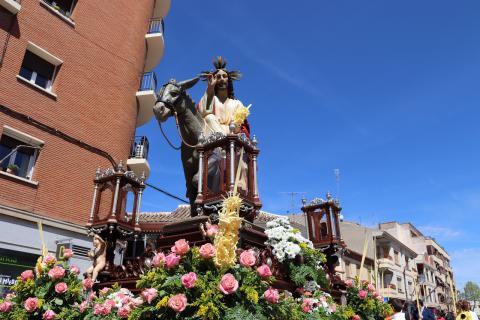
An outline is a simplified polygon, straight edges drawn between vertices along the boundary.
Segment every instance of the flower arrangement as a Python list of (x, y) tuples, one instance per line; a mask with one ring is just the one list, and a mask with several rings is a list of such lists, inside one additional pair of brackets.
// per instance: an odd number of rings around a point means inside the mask
[(45, 320), (64, 319), (71, 319), (70, 314), (71, 306), (77, 304), (81, 301), (82, 287), (82, 283), (78, 278), (79, 271), (78, 267), (68, 265), (68, 259), (74, 255), (70, 249), (66, 249), (61, 259), (57, 261), (55, 257), (51, 255), (46, 255), (39, 258), (35, 268), (35, 272), (32, 270), (26, 270), (17, 278), (17, 282), (11, 289), (16, 293), (8, 295), (4, 300), (0, 299), (0, 319), (16, 320), (19, 319), (41, 319)]
[(192, 247), (184, 240), (178, 240), (172, 248), (170, 253), (157, 253), (153, 260), (153, 269), (147, 273), (138, 281), (137, 286), (141, 290), (144, 303), (131, 312), (130, 319), (145, 319), (149, 318), (162, 319), (184, 318), (189, 319), (239, 319), (236, 315), (241, 314), (248, 319), (263, 319), (280, 300), (280, 292), (270, 286), (275, 280), (268, 265), (259, 265), (258, 254), (252, 250), (245, 250), (234, 258), (234, 264), (230, 266), (217, 266), (214, 259), (217, 252), (216, 247), (210, 243), (205, 244), (200, 247)]
[(357, 278), (357, 280), (347, 280), (345, 283), (347, 287), (347, 305), (340, 307), (334, 315), (334, 319), (341, 320), (382, 320), (393, 313), (393, 311), (389, 304), (385, 303), (383, 298), (378, 291), (376, 291), (375, 286), (367, 281), (360, 282)]
[(300, 230), (293, 228), (287, 218), (282, 217), (274, 220), (267, 223), (265, 232), (268, 237), (266, 244), (270, 246), (275, 257), (280, 262), (282, 262), (286, 269), (284, 273), (286, 280), (291, 281), (298, 286), (303, 286), (308, 283), (314, 283), (319, 285), (323, 288), (327, 288), (328, 284), (323, 268), (326, 258), (322, 252), (314, 249), (311, 241), (302, 236)]

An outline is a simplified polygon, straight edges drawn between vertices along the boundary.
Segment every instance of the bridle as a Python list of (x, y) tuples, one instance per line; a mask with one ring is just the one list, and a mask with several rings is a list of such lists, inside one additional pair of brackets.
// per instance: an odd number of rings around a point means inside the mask
[[(168, 82), (162, 86), (159, 92), (159, 98), (157, 99), (157, 103), (160, 102), (164, 104), (171, 112), (174, 116), (178, 133), (184, 145), (185, 145), (191, 148), (197, 147), (186, 142), (182, 135), (179, 127), (178, 114), (175, 108), (175, 104), (178, 102), (180, 97), (185, 97), (186, 90), (177, 84), (176, 80), (173, 79)], [(165, 90), (168, 85), (172, 85), (179, 89), (180, 93), (175, 102), (171, 101), (170, 99), (164, 100), (163, 98)], [(181, 145), (176, 148), (168, 138), (163, 130), (161, 122), (159, 120), (159, 124), (161, 132), (168, 144), (175, 150), (181, 150)]]

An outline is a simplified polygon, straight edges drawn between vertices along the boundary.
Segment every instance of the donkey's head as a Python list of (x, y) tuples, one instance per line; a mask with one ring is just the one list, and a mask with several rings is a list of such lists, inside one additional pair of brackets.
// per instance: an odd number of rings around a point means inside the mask
[(180, 82), (178, 82), (174, 79), (170, 80), (169, 82), (162, 86), (158, 94), (158, 98), (157, 102), (154, 107), (154, 111), (157, 118), (166, 118), (174, 112), (180, 115), (185, 113), (186, 109), (192, 107), (193, 102), (186, 92), (186, 91), (192, 87), (198, 82), (199, 78), (198, 77)]

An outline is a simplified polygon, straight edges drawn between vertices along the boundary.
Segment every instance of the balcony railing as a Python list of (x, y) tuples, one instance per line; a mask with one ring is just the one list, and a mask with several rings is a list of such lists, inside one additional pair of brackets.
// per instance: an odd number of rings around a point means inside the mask
[(159, 18), (151, 18), (149, 24), (148, 34), (157, 33), (162, 33), (164, 36), (164, 23), (163, 19)]
[(139, 91), (155, 91), (157, 86), (157, 82), (156, 75), (154, 72), (147, 72), (143, 74), (140, 84)]
[(148, 156), (149, 143), (146, 136), (136, 136), (133, 141), (131, 150), (130, 154), (130, 158), (148, 159)]

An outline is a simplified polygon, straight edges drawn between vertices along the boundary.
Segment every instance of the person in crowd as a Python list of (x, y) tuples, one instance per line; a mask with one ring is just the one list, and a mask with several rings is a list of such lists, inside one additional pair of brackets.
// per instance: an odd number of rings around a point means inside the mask
[(421, 309), (419, 313), (421, 315), (421, 319), (426, 320), (437, 320), (433, 311), (425, 306), (424, 305), (423, 301), (420, 301), (419, 303)]
[(456, 305), (457, 311), (457, 315), (456, 320), (480, 320), (475, 312), (471, 311), (470, 303), (468, 301), (464, 300), (459, 300)]
[(403, 311), (403, 309), (404, 305), (402, 304), (400, 300), (396, 299), (390, 299), (389, 302), (392, 307), (393, 311), (394, 309), (394, 314), (389, 318), (392, 320), (407, 320)]

